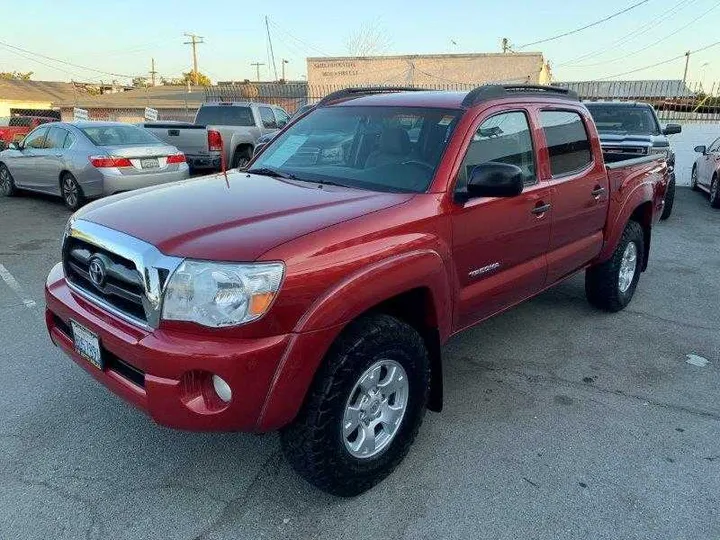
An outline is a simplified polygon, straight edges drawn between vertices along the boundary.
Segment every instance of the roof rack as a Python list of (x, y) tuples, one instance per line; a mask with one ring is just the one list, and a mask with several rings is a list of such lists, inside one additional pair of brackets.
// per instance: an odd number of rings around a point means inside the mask
[(575, 101), (579, 101), (578, 95), (575, 91), (559, 87), (540, 85), (494, 85), (490, 84), (478, 87), (469, 92), (462, 102), (462, 107), (468, 108), (487, 100), (519, 95), (534, 96), (545, 94), (552, 94), (554, 97), (563, 98)]
[(353, 87), (347, 88), (333, 92), (325, 96), (317, 103), (317, 107), (325, 106), (332, 102), (347, 98), (350, 99), (360, 97), (366, 95), (412, 91), (426, 91), (429, 89), (414, 87), (393, 87), (382, 86), (378, 87)]

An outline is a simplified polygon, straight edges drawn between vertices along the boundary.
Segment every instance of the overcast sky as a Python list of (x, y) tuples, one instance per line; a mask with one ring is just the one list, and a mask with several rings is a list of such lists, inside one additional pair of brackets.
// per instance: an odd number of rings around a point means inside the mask
[[(34, 80), (110, 80), (114, 77), (6, 47), (10, 45), (81, 66), (124, 75), (147, 75), (152, 57), (161, 76), (175, 77), (191, 68), (191, 52), (182, 34), (193, 31), (206, 39), (198, 49), (200, 70), (215, 80), (256, 78), (251, 62), (269, 63), (264, 17), (268, 15), (278, 74), (282, 57), (288, 60), (286, 78), (299, 79), (305, 74), (305, 56), (347, 55), (347, 39), (363, 25), (378, 27), (386, 39), (383, 54), (499, 52), (501, 38), (508, 37), (517, 51), (541, 51), (550, 62), (556, 80), (632, 79), (683, 78), (684, 58), (632, 73), (628, 72), (682, 55), (685, 51), (699, 49), (719, 40), (720, 4), (718, 0), (652, 0), (606, 22), (570, 36), (527, 47), (523, 45), (570, 31), (612, 14), (640, 1), (570, 2), (566, 0), (520, 1), (461, 0), (456, 2), (372, 0), (357, 2), (315, 0), (262, 2), (165, 0), (35, 0), (28, 2), (3, 0), (0, 40), (0, 71), (34, 71)], [(720, 81), (720, 45), (690, 56), (689, 81)], [(273, 78), (266, 64), (262, 78)]]

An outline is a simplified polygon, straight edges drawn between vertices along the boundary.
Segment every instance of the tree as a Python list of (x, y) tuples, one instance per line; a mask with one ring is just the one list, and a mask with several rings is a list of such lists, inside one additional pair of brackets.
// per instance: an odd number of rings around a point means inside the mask
[(182, 78), (169, 78), (161, 77), (160, 81), (162, 85), (171, 86), (187, 85), (189, 81), (190, 85), (210, 86), (212, 85), (210, 78), (200, 72), (197, 73), (197, 83), (195, 82), (192, 70), (183, 74)]
[(346, 46), (350, 56), (368, 56), (380, 54), (386, 51), (390, 45), (390, 39), (388, 33), (385, 28), (380, 25), (378, 19), (362, 24), (359, 29), (348, 37), (346, 41)]
[(29, 81), (34, 72), (27, 72), (23, 73), (23, 72), (14, 71), (12, 72), (0, 72), (0, 79), (5, 80), (16, 80)]
[(132, 80), (132, 86), (135, 87), (144, 87), (148, 86), (148, 77), (139, 76), (138, 77), (134, 77)]

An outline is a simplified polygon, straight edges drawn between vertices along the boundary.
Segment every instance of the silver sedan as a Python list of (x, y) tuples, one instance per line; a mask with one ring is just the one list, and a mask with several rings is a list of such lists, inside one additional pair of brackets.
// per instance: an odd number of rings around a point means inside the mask
[(128, 124), (109, 122), (59, 122), (40, 126), (29, 133), (21, 143), (12, 145), (0, 153), (0, 196), (10, 196), (20, 189), (60, 195), (69, 209), (74, 210), (80, 207), (86, 200), (125, 191), (156, 185), (188, 178), (189, 170), (184, 156), (178, 149), (163, 142), (144, 129)]

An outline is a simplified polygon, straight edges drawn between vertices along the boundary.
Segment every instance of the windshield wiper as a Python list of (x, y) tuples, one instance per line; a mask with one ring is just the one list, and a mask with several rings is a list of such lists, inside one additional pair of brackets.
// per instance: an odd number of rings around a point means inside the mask
[(272, 168), (266, 167), (259, 167), (261, 168), (252, 169), (245, 171), (249, 174), (255, 174), (273, 177), (287, 179), (297, 180), (298, 178), (294, 175), (290, 173), (286, 173)]

